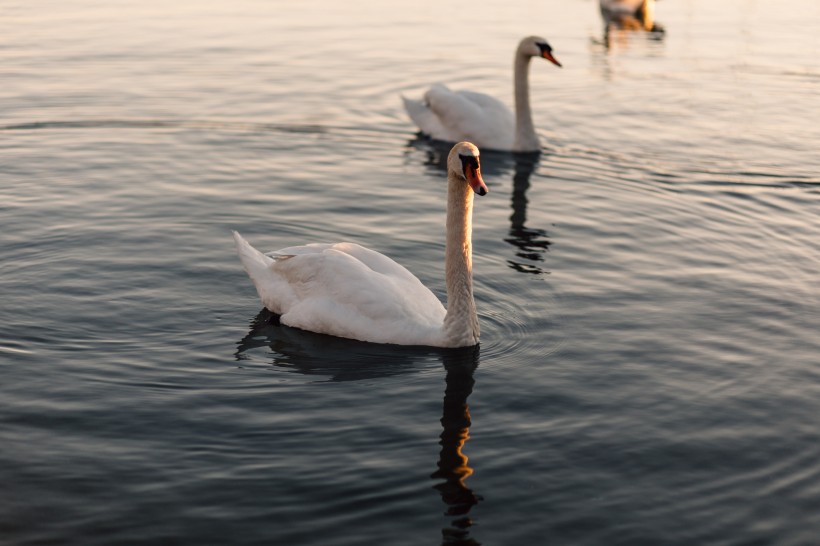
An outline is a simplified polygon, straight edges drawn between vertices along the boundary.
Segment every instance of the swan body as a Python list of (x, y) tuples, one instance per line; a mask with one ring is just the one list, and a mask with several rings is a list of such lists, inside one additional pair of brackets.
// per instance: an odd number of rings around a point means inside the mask
[(354, 243), (316, 244), (289, 247), (267, 254), (258, 251), (235, 231), (234, 238), (241, 262), (256, 287), (259, 297), (266, 308), (279, 315), (282, 324), (320, 333), (370, 342), (443, 347), (475, 346), (478, 342), (480, 333), (472, 289), (471, 225), (473, 194), (485, 195), (488, 190), (480, 174), (478, 149), (470, 143), (463, 142), (454, 146), (448, 157), (448, 196), (445, 271), (448, 305), (446, 309), (435, 295), (404, 267), (384, 255)]
[(560, 67), (562, 65), (552, 56), (552, 49), (545, 39), (535, 36), (530, 36), (521, 40), (516, 50), (513, 64), (515, 104), (515, 114), (499, 100), (489, 95), (472, 91), (453, 91), (442, 84), (435, 84), (426, 92), (422, 100), (403, 98), (405, 109), (412, 120), (422, 132), (434, 139), (449, 142), (468, 140), (483, 149), (525, 152), (539, 151), (540, 147), (533, 123), (529, 98), (529, 62), (532, 57), (542, 57)]
[(613, 24), (621, 28), (636, 30), (641, 29), (649, 31), (658, 30), (662, 28), (654, 23), (655, 0), (600, 0), (599, 4), (602, 16), (607, 24)]

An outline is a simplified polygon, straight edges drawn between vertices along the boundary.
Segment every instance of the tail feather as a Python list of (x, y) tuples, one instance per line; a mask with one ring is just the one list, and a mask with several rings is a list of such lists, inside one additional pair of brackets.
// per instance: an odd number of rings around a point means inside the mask
[(446, 132), (443, 126), (437, 116), (428, 106), (424, 101), (411, 99), (401, 96), (405, 109), (411, 119), (421, 131), (423, 133), (437, 139), (443, 139)]
[(253, 282), (257, 290), (259, 297), (269, 310), (276, 312), (281, 312), (277, 309), (271, 308), (274, 300), (271, 290), (277, 283), (278, 277), (270, 267), (274, 259), (265, 255), (253, 247), (237, 232), (233, 231), (237, 252), (245, 270)]

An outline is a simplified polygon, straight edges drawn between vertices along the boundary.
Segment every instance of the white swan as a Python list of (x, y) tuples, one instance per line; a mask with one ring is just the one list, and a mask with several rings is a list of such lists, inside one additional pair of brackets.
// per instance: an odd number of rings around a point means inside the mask
[(403, 99), (407, 113), (420, 130), (434, 139), (449, 142), (468, 140), (485, 149), (525, 152), (539, 151), (540, 146), (533, 124), (529, 96), (528, 72), (530, 59), (534, 57), (542, 57), (561, 67), (560, 63), (552, 56), (552, 49), (545, 39), (531, 35), (521, 40), (516, 50), (514, 58), (514, 83), (515, 115), (499, 100), (486, 94), (469, 91), (452, 91), (442, 84), (435, 84), (425, 94), (423, 100)]
[(479, 340), (479, 326), (472, 288), (472, 256), (471, 245), (473, 192), (484, 196), (488, 191), (480, 172), (479, 149), (471, 143), (461, 142), (453, 147), (448, 157), (448, 195), (447, 200), (445, 274), (448, 306), (446, 310), (434, 294), (405, 268), (386, 256), (353, 243), (313, 244), (285, 248), (267, 255), (256, 250), (235, 231), (234, 236), (239, 256), (265, 307), (280, 315), (281, 323), (306, 330), (369, 342), (444, 347), (475, 346)]

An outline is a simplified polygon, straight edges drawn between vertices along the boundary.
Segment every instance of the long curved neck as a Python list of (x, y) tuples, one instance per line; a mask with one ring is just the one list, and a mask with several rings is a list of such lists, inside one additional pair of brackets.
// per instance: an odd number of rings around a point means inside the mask
[(516, 130), (513, 151), (536, 151), (540, 148), (532, 118), (529, 95), (529, 85), (528, 81), (530, 57), (517, 50), (514, 61), (514, 87)]
[(464, 346), (477, 344), (479, 336), (479, 327), (472, 287), (472, 253), (471, 244), (473, 193), (465, 182), (450, 172), (448, 176), (448, 198), (446, 228), (445, 276), (447, 293), (447, 311), (443, 325), (444, 334), (450, 346)]

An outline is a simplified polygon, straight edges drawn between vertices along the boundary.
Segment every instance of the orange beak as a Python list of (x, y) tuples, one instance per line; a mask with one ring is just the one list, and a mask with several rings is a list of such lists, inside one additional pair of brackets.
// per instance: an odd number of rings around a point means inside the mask
[(559, 67), (562, 67), (561, 63), (549, 52), (545, 50), (542, 54), (543, 58), (547, 59), (548, 60), (554, 64)]
[(473, 191), (480, 196), (485, 195), (490, 191), (484, 182), (480, 172), (480, 168), (474, 168), (471, 166), (467, 166), (465, 173), (468, 183)]

